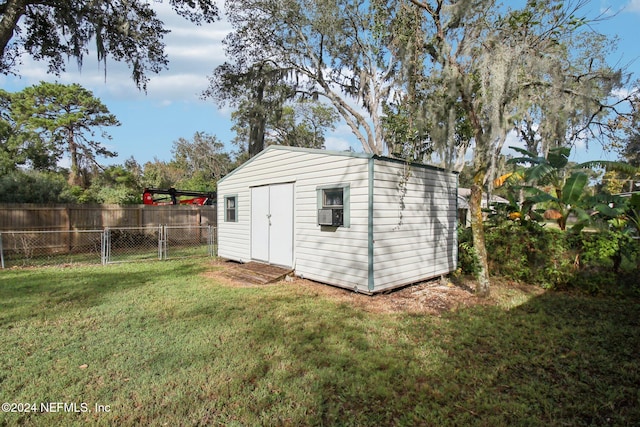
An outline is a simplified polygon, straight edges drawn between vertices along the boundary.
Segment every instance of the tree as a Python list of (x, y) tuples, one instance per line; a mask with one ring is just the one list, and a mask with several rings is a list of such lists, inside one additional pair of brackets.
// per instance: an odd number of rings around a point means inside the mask
[(0, 174), (0, 202), (5, 203), (75, 203), (79, 200), (73, 195), (70, 187), (62, 174), (47, 171), (21, 170), (15, 170), (7, 173)]
[(26, 166), (38, 170), (54, 169), (60, 155), (59, 148), (42, 140), (36, 132), (28, 127), (28, 121), (17, 122), (12, 113), (12, 101), (15, 95), (0, 89), (0, 173), (8, 173), (16, 170), (18, 166)]
[[(577, 16), (587, 1), (531, 0), (521, 9), (500, 8), (494, 0), (480, 0), (461, 2), (447, 0), (411, 1), (422, 13), (422, 24), (426, 37), (421, 47), (428, 55), (421, 71), (444, 89), (439, 94), (439, 100), (419, 105), (419, 111), (428, 116), (426, 122), (438, 125), (441, 130), (436, 148), (445, 154), (461, 144), (455, 137), (461, 114), (468, 123), (473, 138), (462, 142), (460, 154), (472, 147), (473, 184), (471, 188), (470, 208), (473, 239), (480, 266), (476, 291), (480, 295), (487, 295), (489, 291), (488, 267), (480, 202), (485, 185), (489, 192), (496, 173), (499, 155), (507, 135), (523, 112), (536, 104), (535, 89), (544, 88), (549, 96), (567, 95), (575, 99), (586, 98), (600, 102), (606, 91), (588, 93), (593, 86), (579, 86), (581, 77), (566, 76), (569, 51), (570, 41), (584, 27), (585, 19)], [(587, 54), (579, 54), (578, 58), (587, 58)]]
[(197, 191), (210, 191), (215, 188), (216, 181), (232, 170), (234, 165), (230, 155), (224, 151), (224, 146), (215, 136), (202, 132), (196, 132), (191, 140), (180, 138), (173, 142), (172, 152), (174, 157), (171, 161), (166, 162), (156, 159), (152, 162), (145, 163), (142, 174), (141, 183), (143, 187), (168, 188), (172, 187)]
[(284, 105), (280, 119), (272, 126), (268, 140), (268, 144), (277, 144), (296, 147), (324, 148), (325, 139), (324, 132), (327, 128), (334, 129), (334, 124), (338, 120), (338, 116), (334, 109), (320, 103), (311, 101), (302, 101), (294, 104)]
[(154, 157), (154, 160), (145, 163), (143, 167), (143, 175), (142, 182), (144, 187), (165, 188), (169, 188), (176, 185), (180, 181), (185, 178), (184, 172), (177, 167), (174, 162), (164, 162)]
[(214, 70), (214, 75), (209, 78), (210, 86), (202, 95), (206, 98), (212, 98), (222, 105), (228, 104), (237, 108), (231, 118), (237, 123), (234, 127), (238, 133), (237, 142), (239, 146), (246, 142), (246, 149), (249, 157), (253, 157), (265, 148), (265, 136), (268, 123), (274, 123), (281, 118), (283, 106), (286, 101), (296, 96), (296, 90), (293, 84), (286, 82), (287, 71), (277, 67), (269, 60), (260, 60), (247, 66), (241, 57), (238, 63), (234, 64), (225, 63)]
[(130, 168), (133, 158), (129, 158), (124, 165), (111, 165), (94, 173), (92, 177), (90, 186), (78, 196), (81, 203), (120, 204), (138, 204), (142, 203), (142, 193), (143, 189), (140, 183), (135, 171)]
[(616, 120), (611, 120), (612, 112), (614, 117), (628, 116), (623, 108), (633, 99), (633, 91), (622, 97), (612, 97), (612, 93), (619, 93), (628, 79), (621, 70), (610, 67), (606, 62), (606, 56), (615, 44), (608, 43), (604, 35), (589, 33), (579, 33), (562, 42), (562, 48), (552, 67), (533, 67), (528, 85), (523, 88), (526, 94), (519, 107), (521, 111), (516, 121), (516, 127), (528, 151), (537, 152), (543, 156), (547, 154), (551, 148), (565, 146), (572, 147), (578, 142), (600, 141), (603, 145), (616, 136)]
[(398, 68), (398, 56), (403, 54), (412, 39), (413, 22), (408, 15), (409, 10), (400, 2), (369, 2), (361, 0), (319, 0), (311, 2), (304, 0), (288, 0), (277, 2), (266, 0), (230, 0), (225, 4), (229, 20), (235, 30), (225, 40), (228, 55), (245, 68), (268, 61), (292, 83), (297, 91), (315, 99), (322, 97), (332, 104), (361, 143), (364, 151), (382, 154), (386, 148), (381, 120), (382, 106), (389, 100)]
[(42, 82), (11, 95), (9, 116), (14, 130), (13, 140), (18, 142), (11, 144), (15, 147), (23, 146), (25, 152), (31, 152), (26, 156), (33, 159), (40, 155), (40, 160), (32, 162), (35, 169), (51, 168), (53, 162), (59, 161), (64, 152), (69, 154), (71, 162), (69, 181), (70, 185), (82, 185), (83, 181), (81, 175), (88, 165), (97, 165), (96, 156), (113, 157), (117, 154), (107, 149), (100, 141), (96, 140), (96, 128), (100, 130), (99, 137), (109, 140), (110, 136), (102, 127), (119, 126), (119, 122), (92, 92), (77, 84), (68, 85)]
[[(48, 61), (49, 72), (58, 75), (65, 70), (65, 58), (75, 57), (80, 68), (91, 43), (95, 43), (97, 58), (106, 64), (107, 57), (126, 62), (132, 70), (132, 78), (139, 88), (146, 89), (148, 72), (157, 73), (167, 66), (168, 61), (164, 49), (163, 37), (168, 31), (157, 17), (150, 3), (143, 0), (120, 0), (114, 1), (100, 0), (49, 1), (33, 0), (6, 0), (0, 3), (0, 73), (11, 73), (17, 66), (22, 55), (26, 53), (36, 60)], [(173, 9), (181, 16), (197, 24), (204, 22), (210, 23), (218, 19), (218, 9), (214, 2), (206, 0), (170, 0)]]
[(224, 152), (224, 144), (217, 139), (214, 135), (210, 135), (203, 132), (196, 132), (190, 141), (183, 138), (174, 141), (172, 151), (174, 158), (171, 163), (179, 170), (183, 171), (183, 177), (181, 180), (181, 185), (185, 184), (189, 181), (188, 189), (193, 190), (211, 190), (217, 180), (225, 176), (231, 169), (231, 159), (228, 153)]
[[(618, 121), (618, 125), (623, 128), (623, 135), (621, 143), (620, 153), (625, 160), (636, 167), (640, 167), (640, 93), (636, 92), (632, 101), (632, 109), (630, 115)], [(640, 86), (640, 81), (635, 83)]]
[[(308, 100), (287, 103), (280, 106), (280, 110), (268, 115), (264, 124), (264, 140), (262, 149), (269, 145), (281, 145), (312, 148), (324, 148), (325, 138), (324, 133), (327, 128), (333, 129), (338, 117), (334, 109), (315, 101)], [(233, 142), (240, 146), (240, 151), (246, 151), (246, 147), (250, 145), (250, 127), (246, 122), (247, 114), (240, 108), (231, 115), (236, 124), (231, 128), (237, 132)]]

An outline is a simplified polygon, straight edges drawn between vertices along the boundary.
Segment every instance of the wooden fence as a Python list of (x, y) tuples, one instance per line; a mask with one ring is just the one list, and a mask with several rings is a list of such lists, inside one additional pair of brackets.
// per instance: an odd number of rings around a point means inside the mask
[(163, 225), (215, 226), (217, 222), (216, 211), (216, 206), (177, 205), (173, 206), (131, 205), (96, 205), (44, 204), (20, 204), (0, 203), (0, 231), (19, 230), (98, 230), (107, 227), (147, 227)]

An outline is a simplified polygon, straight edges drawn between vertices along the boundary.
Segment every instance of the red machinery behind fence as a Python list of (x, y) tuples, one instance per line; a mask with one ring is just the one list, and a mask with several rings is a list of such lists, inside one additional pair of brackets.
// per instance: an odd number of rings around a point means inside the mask
[[(211, 205), (215, 203), (216, 199), (216, 192), (201, 192), (177, 190), (173, 188), (165, 189), (145, 188), (143, 192), (143, 203), (146, 205)], [(188, 199), (178, 200), (178, 197), (184, 197), (182, 196), (192, 197)], [(163, 195), (167, 197), (154, 198), (154, 195)]]

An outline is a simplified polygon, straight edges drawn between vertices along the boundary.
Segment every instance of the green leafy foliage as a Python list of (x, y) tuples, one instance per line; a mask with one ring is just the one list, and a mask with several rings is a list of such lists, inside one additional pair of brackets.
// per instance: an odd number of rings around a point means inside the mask
[(28, 171), (18, 170), (0, 175), (0, 202), (5, 203), (73, 203), (78, 201), (71, 187), (67, 184), (66, 179), (62, 174), (50, 172)]
[[(640, 242), (625, 230), (612, 228), (601, 231), (583, 231), (563, 232), (556, 228), (544, 227), (533, 221), (514, 221), (510, 220), (487, 226), (486, 232), (486, 242), (490, 268), (493, 275), (550, 289), (578, 288), (591, 293), (616, 293), (623, 292), (640, 293), (640, 285), (637, 281), (637, 275), (640, 270)], [(472, 252), (467, 247), (470, 243), (470, 231), (464, 230), (459, 233), (459, 266), (463, 273), (472, 274), (474, 267)]]
[(506, 222), (498, 226), (488, 228), (486, 232), (486, 242), (490, 260), (490, 268), (493, 273), (518, 281), (540, 285), (547, 288), (561, 288), (567, 284), (572, 275), (573, 260), (568, 247), (559, 230), (547, 229), (534, 222), (528, 222), (525, 227), (515, 222)]
[[(82, 66), (84, 57), (94, 42), (98, 61), (103, 61), (106, 68), (107, 57), (126, 63), (132, 69), (132, 78), (138, 87), (145, 90), (149, 72), (156, 73), (165, 68), (168, 62), (164, 49), (163, 36), (168, 33), (150, 2), (138, 0), (130, 0), (121, 2), (84, 0), (45, 2), (32, 0), (9, 0), (0, 2), (0, 73), (12, 73), (20, 62), (20, 56), (27, 52), (35, 60), (48, 62), (49, 72), (58, 75), (65, 70), (65, 59), (75, 58), (78, 66)], [(219, 12), (216, 3), (206, 0), (170, 0), (170, 4), (177, 14), (197, 24), (216, 21)]]
[(107, 149), (101, 140), (107, 140), (111, 137), (103, 128), (121, 125), (116, 118), (99, 99), (94, 97), (92, 92), (77, 84), (65, 85), (57, 83), (42, 82), (12, 94), (1, 94), (6, 100), (3, 120), (11, 126), (4, 144), (6, 153), (13, 153), (18, 156), (14, 166), (27, 163), (36, 170), (53, 170), (64, 154), (68, 154), (71, 164), (69, 179), (71, 185), (86, 186), (86, 173), (89, 168), (97, 165), (97, 157), (115, 157), (117, 154)]
[(460, 273), (471, 275), (475, 275), (479, 267), (476, 251), (473, 248), (473, 242), (471, 230), (470, 228), (460, 227), (458, 229), (458, 269)]
[(523, 190), (527, 195), (520, 207), (539, 205), (551, 212), (561, 230), (565, 230), (568, 225), (568, 220), (570, 215), (574, 216), (576, 220), (572, 226), (575, 231), (580, 230), (597, 219), (612, 219), (620, 216), (624, 212), (610, 207), (609, 203), (613, 201), (611, 196), (590, 196), (587, 192), (589, 177), (585, 172), (585, 168), (597, 167), (632, 173), (638, 169), (623, 162), (616, 162), (600, 160), (588, 162), (577, 165), (570, 165), (568, 161), (571, 148), (561, 147), (550, 149), (546, 157), (539, 156), (535, 153), (516, 147), (510, 147), (524, 156), (509, 159), (508, 163), (516, 165), (526, 165), (519, 169), (518, 175), (523, 177), (524, 185), (515, 185), (507, 179), (507, 192), (511, 192), (513, 198), (513, 193)]

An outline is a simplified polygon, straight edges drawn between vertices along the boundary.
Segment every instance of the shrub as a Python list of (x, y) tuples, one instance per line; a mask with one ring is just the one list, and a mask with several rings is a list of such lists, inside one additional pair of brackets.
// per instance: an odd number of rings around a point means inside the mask
[(471, 228), (458, 227), (458, 269), (460, 273), (474, 275), (478, 272), (479, 263), (475, 252), (473, 248), (473, 242)]
[(534, 222), (528, 222), (522, 225), (516, 222), (509, 221), (494, 227), (487, 228), (485, 236), (491, 271), (495, 274), (514, 280), (540, 285), (546, 288), (562, 288), (571, 280), (572, 274), (573, 258), (563, 234), (560, 230), (546, 228)]
[(590, 293), (609, 292), (640, 292), (640, 285), (637, 281), (640, 258), (640, 242), (636, 241), (627, 231), (618, 229), (610, 229), (596, 232), (582, 232), (568, 235), (567, 239), (571, 247), (578, 255), (580, 270), (576, 274), (571, 284)]

